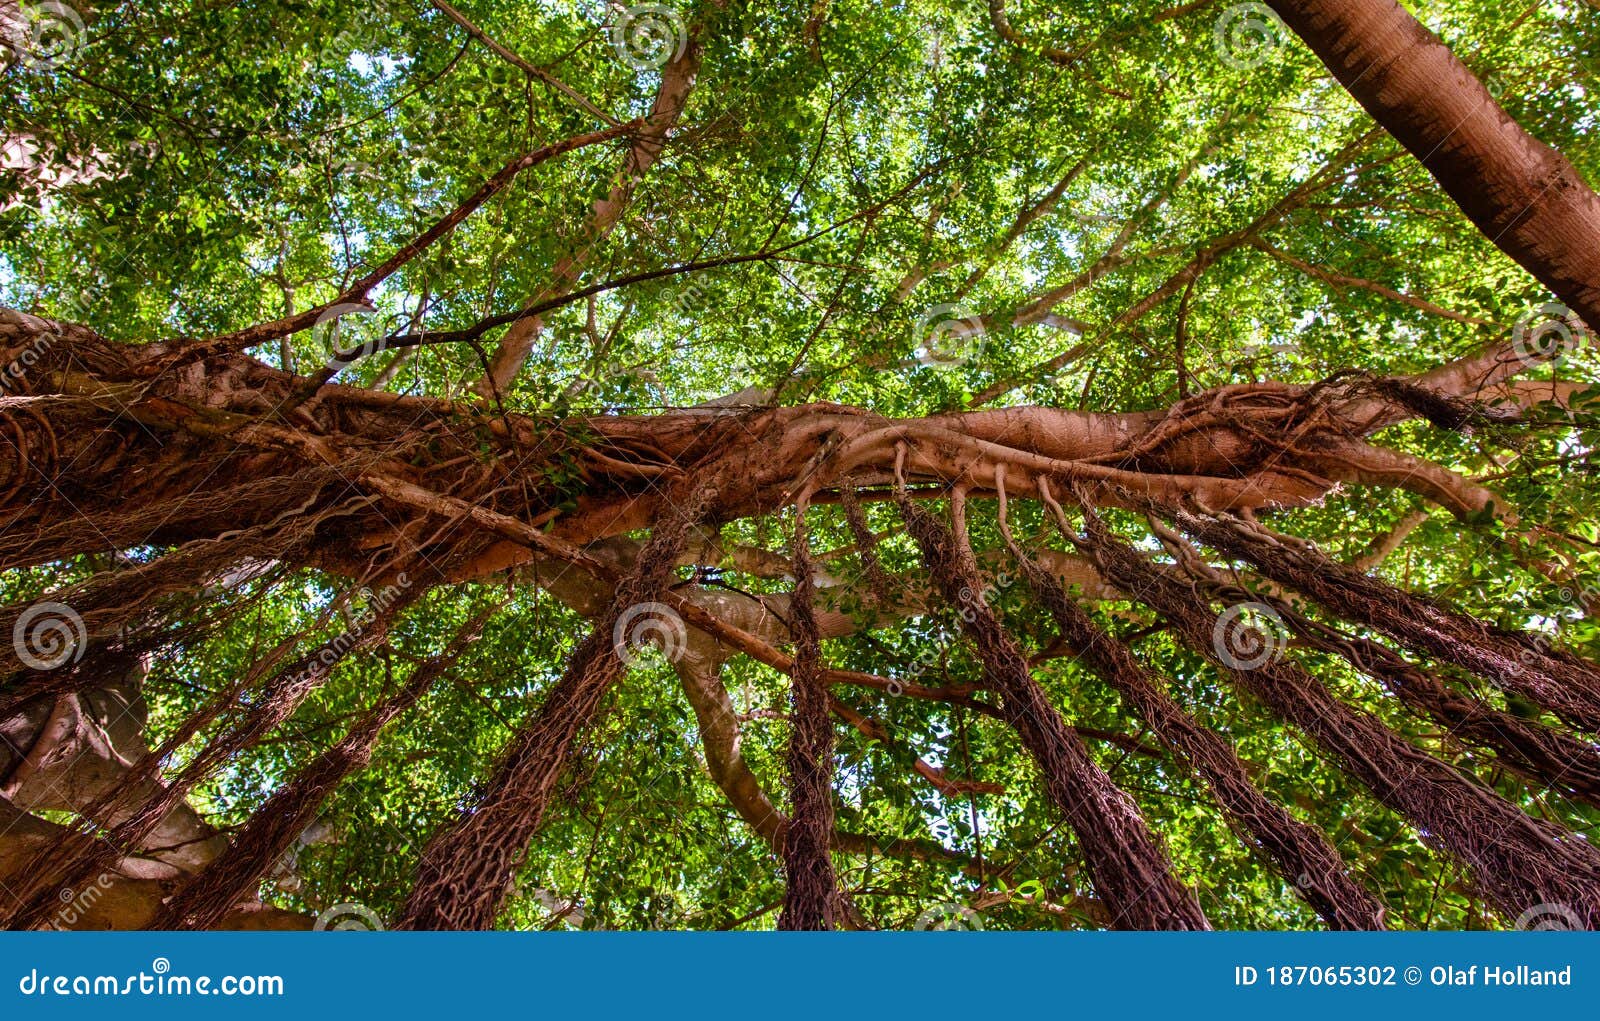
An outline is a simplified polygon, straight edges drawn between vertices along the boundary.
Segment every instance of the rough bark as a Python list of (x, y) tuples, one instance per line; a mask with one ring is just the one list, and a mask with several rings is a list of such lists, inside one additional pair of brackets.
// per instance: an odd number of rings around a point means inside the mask
[(658, 601), (687, 535), (715, 498), (716, 490), (709, 484), (678, 491), (683, 503), (670, 519), (660, 522), (631, 573), (616, 588), (610, 608), (572, 654), (566, 670), (537, 711), (512, 740), (479, 799), (462, 818), (435, 836), (424, 849), (416, 884), (394, 927), (407, 929), (491, 929), (515, 877), (515, 868), (541, 823), (551, 795), (567, 763), (577, 737), (596, 717), (608, 692), (625, 671), (617, 634), (625, 612)]
[(788, 759), (791, 818), (783, 847), (786, 882), (785, 895), (778, 928), (792, 930), (829, 930), (835, 927), (841, 900), (830, 854), (834, 825), (833, 794), (833, 736), (828, 692), (820, 674), (820, 640), (812, 603), (814, 581), (803, 518), (796, 524), (793, 555), (796, 584), (789, 605), (789, 625), (795, 640), (795, 658), (791, 678), (790, 737)]
[(1553, 728), (1492, 707), (1476, 696), (1462, 692), (1386, 647), (1306, 617), (1282, 600), (1234, 589), (1231, 595), (1219, 589), (1218, 597), (1235, 602), (1254, 600), (1269, 604), (1297, 635), (1313, 647), (1338, 655), (1364, 674), (1376, 680), (1414, 713), (1441, 726), (1450, 739), (1490, 752), (1494, 762), (1526, 780), (1600, 809), (1600, 748)]
[[(134, 930), (149, 924), (176, 883), (152, 860), (132, 856), (113, 862), (112, 866), (83, 884), (58, 888), (53, 912), (37, 924), (35, 928), (69, 930)], [(20, 810), (4, 799), (0, 799), (0, 906), (16, 907), (9, 891), (16, 883), (27, 862), (47, 848), (72, 838), (68, 829)], [(313, 924), (312, 917), (270, 906), (252, 899), (230, 906), (215, 927), (227, 930), (309, 930)]]
[(1235, 685), (1312, 739), (1349, 774), (1389, 807), (1410, 821), (1426, 842), (1440, 846), (1468, 868), (1479, 891), (1510, 919), (1537, 905), (1565, 905), (1591, 928), (1600, 925), (1600, 855), (1585, 840), (1552, 824), (1532, 818), (1485, 787), (1406, 742), (1373, 716), (1343, 704), (1322, 683), (1290, 660), (1270, 658), (1251, 669), (1236, 669), (1216, 641), (1219, 619), (1188, 579), (1156, 565), (1112, 535), (1093, 513), (1086, 514), (1087, 550), (1107, 574), (1174, 624), (1186, 642), (1218, 667)]
[(1098, 897), (1112, 914), (1111, 927), (1133, 929), (1209, 929), (1194, 894), (1174, 878), (1166, 850), (1145, 823), (1132, 799), (1097, 765), (1031, 675), (1027, 661), (981, 595), (982, 586), (965, 542), (907, 499), (901, 499), (901, 510), (937, 586), (961, 616), (963, 627), (983, 661), (985, 682), (1000, 694), (1005, 715), (1040, 768), (1047, 791), (1076, 834)]
[(1179, 509), (1174, 514), (1181, 525), (1202, 541), (1227, 554), (1249, 561), (1268, 578), (1303, 593), (1346, 620), (1360, 623), (1415, 650), (1477, 674), (1504, 690), (1524, 696), (1589, 733), (1600, 731), (1600, 667), (1555, 647), (1546, 635), (1502, 630), (1337, 563), (1306, 543), (1283, 536), (1274, 537), (1258, 527), (1236, 519), (1203, 515)]
[[(151, 753), (144, 737), (147, 711), (136, 675), (110, 687), (28, 703), (12, 716), (0, 720), (0, 773), (10, 759), (9, 790), (0, 795), (18, 808), (31, 812), (56, 811), (91, 817), (96, 825), (110, 829), (123, 823), (158, 795), (164, 784), (155, 776), (127, 783), (132, 764)], [(138, 853), (150, 861), (149, 875), (170, 877), (203, 866), (219, 852), (224, 840), (188, 805), (179, 801), (138, 844)], [(15, 758), (12, 748), (26, 748), (31, 761)]]
[(322, 753), (261, 805), (230, 841), (228, 848), (173, 896), (146, 928), (207, 930), (217, 927), (233, 906), (251, 895), (259, 882), (314, 821), (326, 799), (343, 780), (369, 763), (382, 729), (421, 700), (476, 636), (483, 619), (479, 617), (442, 653), (417, 666), (400, 690), (382, 701), (362, 717), (340, 741)]
[[(12, 913), (0, 917), (0, 924), (26, 929), (42, 924), (53, 912), (52, 891), (82, 886), (110, 868), (119, 857), (145, 844), (151, 835), (183, 803), (193, 789), (240, 752), (252, 746), (290, 716), (308, 696), (326, 681), (335, 665), (350, 653), (382, 642), (391, 618), (422, 593), (414, 588), (399, 593), (371, 621), (323, 644), (283, 669), (271, 672), (277, 660), (269, 656), (251, 672), (269, 675), (250, 702), (235, 707), (236, 696), (253, 687), (248, 677), (213, 700), (208, 708), (191, 715), (157, 750), (145, 756), (82, 811), (83, 823), (66, 839), (35, 856), (13, 893), (18, 906)], [(235, 709), (227, 726), (201, 749), (169, 783), (152, 783), (166, 758), (230, 708)], [(100, 835), (96, 821), (140, 784), (151, 783), (151, 794), (106, 834)]]
[(1164, 685), (1138, 662), (1130, 649), (1100, 628), (1069, 596), (1056, 579), (1013, 542), (1011, 548), (1029, 586), (1048, 611), (1064, 639), (1087, 665), (1109, 683), (1141, 719), (1206, 782), (1236, 833), (1253, 848), (1335, 929), (1385, 929), (1385, 908), (1380, 900), (1349, 875), (1347, 866), (1321, 833), (1299, 821), (1257, 789), (1231, 746), (1220, 735), (1199, 725), (1166, 691)]

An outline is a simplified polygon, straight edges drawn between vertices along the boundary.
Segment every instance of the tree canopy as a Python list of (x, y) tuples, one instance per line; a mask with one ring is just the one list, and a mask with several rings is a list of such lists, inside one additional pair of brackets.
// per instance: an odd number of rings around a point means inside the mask
[[(1323, 8), (1410, 18), (1387, 0), (1307, 3), (1305, 18), (1258, 3), (829, 2), (798, 3), (246, 2), (0, 5), (0, 350), (8, 363), (0, 405), (0, 623), (14, 638), (0, 673), (0, 909), (11, 925), (305, 925), (356, 904), (386, 925), (562, 928), (975, 927), (1462, 928), (1600, 921), (1600, 633), (1600, 500), (1592, 260), (1600, 242), (1584, 223), (1524, 254), (1486, 193), (1522, 194), (1467, 149), (1424, 150), (1317, 45)], [(1426, 0), (1406, 7), (1467, 70), (1421, 91), (1471, 102), (1571, 161), (1524, 209), (1600, 181), (1600, 11), (1580, 4)], [(100, 874), (118, 890), (63, 919)]]

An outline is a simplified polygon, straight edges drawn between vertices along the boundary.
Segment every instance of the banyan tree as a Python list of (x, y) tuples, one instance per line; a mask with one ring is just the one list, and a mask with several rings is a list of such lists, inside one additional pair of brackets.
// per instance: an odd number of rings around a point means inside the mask
[(1600, 573), (1595, 327), (1600, 327), (1600, 11), (1578, 4), (1360, 0), (1030, 3), (991, 1), (637, 4), (0, 3), (0, 637), (0, 918), (11, 928), (1591, 928), (1600, 923)]

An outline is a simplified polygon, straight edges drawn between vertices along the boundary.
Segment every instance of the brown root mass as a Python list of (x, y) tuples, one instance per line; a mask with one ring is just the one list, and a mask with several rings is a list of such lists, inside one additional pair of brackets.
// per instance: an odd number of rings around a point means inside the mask
[(1312, 739), (1378, 799), (1412, 823), (1426, 842), (1441, 847), (1466, 867), (1483, 895), (1510, 919), (1540, 904), (1564, 904), (1591, 928), (1600, 923), (1600, 854), (1584, 840), (1554, 825), (1532, 818), (1487, 788), (1402, 739), (1374, 717), (1343, 704), (1319, 681), (1289, 660), (1270, 659), (1253, 669), (1235, 669), (1213, 644), (1218, 618), (1191, 581), (1155, 564), (1111, 534), (1095, 514), (1086, 511), (1087, 550), (1108, 578), (1164, 615), (1193, 649), (1210, 659), (1237, 686)]
[(796, 644), (792, 675), (788, 770), (792, 814), (783, 845), (786, 886), (778, 928), (792, 930), (829, 930), (835, 927), (840, 898), (830, 854), (834, 828), (833, 789), (833, 738), (829, 694), (820, 677), (820, 639), (813, 606), (814, 572), (807, 549), (803, 513), (796, 522), (793, 549), (795, 585), (790, 603), (789, 628)]
[(628, 609), (658, 601), (692, 528), (702, 518), (715, 496), (715, 488), (705, 485), (679, 489), (682, 506), (668, 502), (675, 512), (658, 524), (631, 572), (619, 581), (609, 608), (574, 651), (560, 680), (509, 744), (482, 795), (460, 818), (433, 837), (424, 849), (417, 882), (394, 927), (406, 929), (482, 930), (492, 928), (530, 840), (539, 828), (552, 793), (579, 734), (595, 719), (609, 690), (626, 671), (618, 646), (617, 626)]
[(961, 616), (964, 629), (984, 666), (984, 682), (1001, 696), (1003, 715), (1015, 728), (1042, 773), (1046, 789), (1075, 832), (1096, 891), (1109, 910), (1113, 929), (1209, 929), (1194, 895), (1172, 876), (1170, 860), (1159, 839), (1150, 831), (1134, 803), (1095, 762), (1032, 677), (1026, 659), (982, 597), (984, 588), (968, 545), (924, 511), (902, 497), (900, 505), (909, 530), (923, 554), (935, 584)]

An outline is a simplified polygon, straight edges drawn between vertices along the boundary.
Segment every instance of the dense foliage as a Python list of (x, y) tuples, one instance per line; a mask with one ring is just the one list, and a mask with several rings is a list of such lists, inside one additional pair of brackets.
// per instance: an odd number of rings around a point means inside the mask
[[(339, 381), (480, 403), (561, 421), (585, 414), (657, 413), (732, 395), (757, 403), (839, 402), (895, 417), (1022, 404), (1096, 411), (1160, 410), (1209, 387), (1259, 380), (1311, 383), (1350, 369), (1395, 376), (1439, 365), (1500, 338), (1551, 298), (1495, 249), (1286, 29), (1223, 0), (1163, 13), (1123, 1), (1005, 5), (1006, 38), (981, 0), (663, 7), (667, 55), (691, 33), (705, 50), (687, 107), (614, 230), (596, 241), (584, 224), (617, 183), (625, 139), (587, 147), (533, 167), (374, 293), (375, 312), (254, 349), (264, 362), (308, 374), (326, 363), (339, 336), (460, 328), (543, 295), (563, 259), (582, 264), (565, 292), (640, 276), (552, 309), (523, 372), (493, 398), (472, 391), (496, 340), (378, 353), (340, 371)], [(0, 305), (80, 323), (127, 342), (216, 335), (328, 301), (520, 154), (585, 131), (650, 113), (665, 63), (617, 32), (633, 11), (597, 3), (474, 1), (459, 12), (500, 48), (586, 98), (577, 102), (421, 0), (247, 2), (98, 4), (52, 62), (14, 60), (0, 75)], [(426, 838), (458, 813), (588, 626), (524, 573), (434, 589), (399, 617), (381, 648), (347, 662), (283, 724), (190, 799), (218, 827), (235, 826), (420, 660), (439, 651), (472, 614), (497, 605), (484, 636), (380, 742), (371, 765), (338, 788), (266, 897), (310, 914), (349, 901), (390, 916), (406, 900)], [(836, 727), (838, 829), (920, 848), (838, 854), (839, 878), (870, 925), (907, 928), (971, 904), (986, 929), (1094, 926), (1077, 850), (1010, 727), (963, 706), (842, 687), (837, 697), (879, 728)], [(706, 772), (696, 719), (665, 656), (639, 657), (582, 744), (525, 862), (504, 925), (520, 928), (770, 928), (784, 892), (780, 858), (736, 816)], [(1600, 649), (1583, 585), (1600, 567), (1600, 496), (1593, 417), (1554, 411), (1551, 425), (1441, 431), (1415, 421), (1390, 428), (1382, 441), (1484, 482), (1517, 512), (1467, 523), (1405, 491), (1351, 486), (1271, 521), (1347, 563), (1412, 525), (1379, 575), (1503, 626), (1541, 629), (1591, 659)], [(1472, 894), (1457, 866), (1280, 720), (1237, 694), (1137, 601), (1086, 604), (1166, 678), (1180, 703), (1233, 742), (1262, 789), (1320, 828), (1402, 927), (1509, 925)], [(1037, 659), (1035, 676), (1158, 833), (1218, 928), (1312, 928), (1318, 918), (1230, 832), (1208, 796), (1097, 675), (1058, 648), (1051, 620), (1013, 573), (994, 582), (995, 606)], [(1478, 0), (1411, 3), (1525, 127), (1600, 181), (1600, 11), (1572, 2), (1515, 7)], [(161, 653), (143, 681), (154, 744), (267, 647), (290, 635), (329, 638), (354, 610), (327, 611), (352, 581), (307, 569), (276, 569), (195, 605), (196, 616), (236, 600), (239, 612)], [(1334, 657), (1299, 647), (1291, 654), (1347, 699), (1535, 814), (1593, 835), (1600, 812), (1507, 774)], [(950, 610), (934, 608), (823, 643), (829, 664), (938, 687), (973, 683), (979, 667)], [(720, 674), (740, 714), (742, 755), (768, 791), (781, 799), (789, 678), (741, 656)], [(831, 504), (807, 517), (827, 577), (871, 594), (846, 516)], [(790, 578), (729, 561), (678, 572), (685, 585), (786, 594)], [(98, 555), (6, 575), (6, 601), (32, 599), (104, 566)], [(892, 503), (865, 505), (888, 573), (923, 571)], [(794, 518), (788, 510), (724, 524), (722, 545), (786, 551)], [(1038, 546), (1061, 546), (1036, 505), (1014, 506), (1011, 526)], [(1596, 381), (1592, 345), (1531, 375)], [(1003, 549), (991, 501), (970, 507), (975, 546)], [(1000, 786), (979, 792), (943, 791), (913, 769), (918, 757), (956, 779)], [(1140, 518), (1112, 513), (1112, 524), (1153, 551)], [(1541, 713), (1484, 687), (1483, 697), (1522, 715)], [(1201, 254), (1201, 272), (1169, 286)]]

